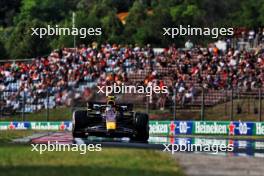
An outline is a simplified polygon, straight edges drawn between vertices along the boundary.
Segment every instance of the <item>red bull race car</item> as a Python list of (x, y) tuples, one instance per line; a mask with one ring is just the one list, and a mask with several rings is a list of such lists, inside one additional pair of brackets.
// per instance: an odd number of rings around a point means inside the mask
[(149, 136), (149, 118), (146, 113), (134, 112), (132, 104), (116, 104), (114, 96), (109, 96), (106, 103), (89, 102), (86, 110), (78, 110), (74, 111), (72, 119), (73, 128), (72, 131), (73, 137), (78, 138), (85, 138), (89, 136), (112, 137), (128, 137), (132, 140), (137, 141), (141, 141), (143, 142), (148, 140)]

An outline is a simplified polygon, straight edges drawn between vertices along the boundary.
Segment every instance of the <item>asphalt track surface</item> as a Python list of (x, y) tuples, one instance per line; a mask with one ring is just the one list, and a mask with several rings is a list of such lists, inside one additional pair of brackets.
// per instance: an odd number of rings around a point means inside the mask
[(193, 152), (179, 152), (171, 153), (171, 157), (177, 161), (184, 171), (188, 176), (264, 176), (264, 141), (254, 140), (236, 140), (212, 138), (203, 138), (199, 137), (195, 138), (190, 138), (180, 137), (176, 138), (158, 137), (150, 137), (148, 143), (140, 143), (132, 142), (125, 138), (119, 139), (114, 139), (90, 137), (88, 139), (72, 138), (71, 132), (52, 132), (30, 137), (29, 141), (33, 143), (49, 143), (55, 142), (63, 144), (74, 144), (72, 143), (83, 144), (98, 143), (102, 144), (102, 147), (119, 147), (134, 148), (155, 149), (158, 151), (163, 151), (164, 147), (164, 144), (179, 144), (185, 142), (189, 140), (199, 143), (230, 143), (234, 144), (235, 148), (233, 152), (213, 154), (209, 152), (210, 153), (199, 152), (201, 153)]
[(51, 143), (68, 144), (74, 144), (72, 143), (81, 144), (98, 144), (98, 143), (102, 144), (102, 147), (116, 147), (133, 148), (152, 149), (162, 149), (164, 148), (163, 144), (147, 143), (130, 142), (128, 138), (110, 138), (90, 137), (86, 139), (77, 138), (73, 138), (70, 132), (56, 132), (54, 133), (49, 133), (45, 135), (31, 139), (31, 143), (37, 144), (38, 143), (40, 144)]
[(184, 171), (186, 175), (191, 176), (264, 176), (264, 158), (258, 157), (239, 156), (227, 155), (228, 156), (212, 155), (198, 154), (182, 153), (179, 152), (171, 156), (177, 161)]
[[(48, 133), (45, 133), (42, 135), (29, 138), (31, 143), (48, 143), (71, 144), (75, 143), (76, 144), (100, 144), (104, 147), (114, 147), (133, 148), (150, 149), (154, 149), (158, 150), (165, 151), (166, 145), (172, 150), (172, 145), (181, 145), (189, 143), (197, 144), (202, 145), (208, 144), (210, 145), (215, 144), (219, 145), (222, 144), (226, 145), (229, 144), (233, 144), (234, 148), (233, 152), (227, 152), (217, 153), (217, 155), (240, 156), (249, 156), (260, 157), (264, 158), (264, 140), (245, 140), (223, 139), (215, 138), (209, 137), (211, 138), (193, 137), (162, 137), (154, 136), (150, 137), (148, 142), (142, 143), (130, 141), (128, 138), (112, 138), (94, 137), (90, 137), (86, 139), (80, 138), (73, 138), (70, 132), (52, 132)], [(214, 154), (215, 156), (215, 152), (211, 151), (212, 152), (196, 151), (184, 151), (187, 152)], [(167, 150), (169, 152), (173, 152), (168, 150)]]

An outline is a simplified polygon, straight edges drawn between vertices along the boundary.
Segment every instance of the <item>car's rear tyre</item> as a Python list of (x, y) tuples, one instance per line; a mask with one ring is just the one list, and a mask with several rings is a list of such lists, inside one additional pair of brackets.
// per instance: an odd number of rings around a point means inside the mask
[(132, 136), (132, 140), (136, 141), (145, 142), (148, 140), (149, 136), (149, 119), (148, 114), (142, 113), (137, 113), (139, 112), (135, 113), (134, 119), (133, 123), (137, 133), (136, 134), (133, 138)]
[(88, 123), (87, 115), (87, 111), (85, 110), (78, 110), (74, 112), (73, 115), (72, 133), (72, 134), (74, 138), (86, 138), (87, 136), (84, 131), (84, 128), (87, 127)]

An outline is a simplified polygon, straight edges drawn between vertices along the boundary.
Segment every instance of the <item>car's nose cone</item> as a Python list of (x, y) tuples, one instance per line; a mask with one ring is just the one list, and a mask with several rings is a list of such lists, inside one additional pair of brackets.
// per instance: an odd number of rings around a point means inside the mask
[(115, 130), (116, 128), (116, 122), (106, 122), (106, 127), (107, 131), (111, 130)]

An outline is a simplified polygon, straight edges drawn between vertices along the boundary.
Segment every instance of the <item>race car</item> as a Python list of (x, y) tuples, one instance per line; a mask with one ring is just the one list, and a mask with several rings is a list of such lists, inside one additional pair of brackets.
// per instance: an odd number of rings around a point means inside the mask
[(106, 103), (89, 102), (86, 110), (78, 110), (74, 111), (72, 119), (72, 123), (73, 129), (72, 131), (73, 137), (85, 138), (89, 136), (114, 137), (128, 137), (132, 140), (137, 141), (147, 141), (149, 137), (149, 118), (146, 113), (134, 112), (132, 104), (116, 104), (114, 96), (109, 96)]

